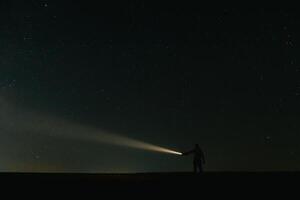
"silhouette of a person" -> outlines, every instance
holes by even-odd
[[[193,154],[194,158],[193,157],[193,162],[194,172],[197,173],[203,173],[203,164],[205,164],[205,159],[204,154],[202,150],[198,144],[196,144],[194,148],[194,149],[190,150],[192,151],[185,152],[181,155],[188,155]]]

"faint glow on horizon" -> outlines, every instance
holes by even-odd
[[[59,117],[52,116],[42,113],[35,112],[24,108],[20,108],[17,106],[7,101],[0,95],[0,107],[2,111],[0,114],[0,124],[4,130],[11,131],[30,132],[42,134],[53,137],[78,140],[79,141],[87,141],[93,143],[103,143],[113,145],[120,146],[161,153],[178,155],[182,155],[182,153],[163,147],[127,137],[109,132],[98,128],[79,124],[78,123],[59,118]]]

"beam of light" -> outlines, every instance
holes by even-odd
[[[0,125],[8,131],[28,132],[40,134],[44,134],[48,136],[67,139],[73,139],[81,141],[86,141],[98,144],[102,143],[126,147],[150,151],[168,154],[182,155],[182,153],[163,147],[141,141],[124,136],[116,134],[101,130],[97,128],[92,127],[83,125],[73,122],[43,114],[20,108],[4,100],[0,95],[0,107],[4,108],[0,114]]]
[[[113,134],[109,134],[103,135],[103,133],[97,137],[97,141],[101,142],[105,142],[110,143],[115,145],[124,146],[132,148],[140,149],[144,150],[157,152],[169,154],[182,155],[182,153],[166,148],[159,146],[151,144],[137,140],[122,136]]]

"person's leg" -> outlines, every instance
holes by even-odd
[[[202,164],[200,161],[198,164],[199,173],[203,173],[203,169]]]
[[[194,173],[198,173],[197,172],[198,167],[196,162],[194,161],[193,163]]]

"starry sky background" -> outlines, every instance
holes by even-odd
[[[10,115],[10,120],[3,120],[0,129],[0,171],[49,171],[96,172],[184,171],[192,169],[192,158],[161,154],[101,144],[96,144],[47,136],[35,131],[16,131],[5,128],[9,122],[13,126],[18,126],[19,117],[6,113],[6,104],[21,110],[17,113],[27,110],[106,130],[126,136],[167,147],[180,151],[190,150],[195,143],[199,143],[205,152],[207,159],[206,170],[224,171],[229,170],[239,171],[278,170],[300,170],[299,121],[300,70],[299,55],[300,16],[299,12],[288,10],[269,10],[261,8],[254,10],[244,10],[236,8],[205,8],[200,5],[180,3],[133,1],[104,3],[85,1],[77,2],[69,0],[0,0],[0,97],[4,99],[0,105],[2,116]]]

